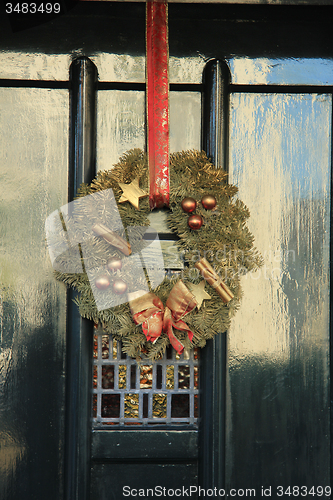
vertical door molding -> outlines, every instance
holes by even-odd
[[[206,489],[215,487],[219,489],[224,487],[225,465],[225,406],[226,376],[226,334],[222,332],[213,339],[209,341],[201,353],[200,390],[199,476],[199,485]],[[228,90],[230,79],[229,70],[225,62],[217,60],[210,60],[204,69],[203,80],[202,125],[202,148],[217,168],[222,168],[227,171],[228,167],[228,134],[229,100]]]
[[[88,500],[89,491],[90,453],[91,429],[91,396],[93,327],[92,322],[82,318],[73,300],[77,294],[74,290],[68,290],[66,389],[66,445],[65,468],[65,500]],[[72,201],[81,183],[90,183],[95,175],[96,155],[96,106],[97,68],[88,58],[82,57],[73,61],[70,70],[70,126],[69,149],[69,201]]]

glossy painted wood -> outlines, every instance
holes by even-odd
[[[189,487],[197,488],[197,467],[195,463],[170,462],[160,463],[151,463],[141,460],[135,463],[94,463],[92,469],[91,500],[99,500],[103,499],[112,500],[117,500],[128,497],[148,499],[153,498],[168,498],[172,497],[185,498],[189,496]],[[191,498],[194,500],[198,500],[193,488]],[[186,493],[183,495],[183,487]],[[178,496],[180,492],[183,496]]]
[[[73,301],[76,295],[74,291],[68,290],[68,311],[67,324],[66,417],[65,496],[66,500],[83,499],[88,498],[90,470],[91,425],[90,425],[92,400],[91,393],[93,329],[93,324],[80,316],[77,306]],[[71,114],[69,146],[69,201],[73,200],[79,186],[84,182],[91,182],[95,172],[96,158],[96,92],[97,70],[94,64],[87,58],[78,58],[71,64]]]
[[[201,419],[199,440],[200,446],[199,475],[199,483],[204,489],[215,487],[219,489],[224,487],[225,457],[225,386],[226,380],[225,376],[226,370],[226,332],[220,332],[215,338],[209,341],[201,353],[200,396],[200,415]],[[203,77],[204,82],[202,136],[202,143],[208,156],[216,166],[227,170],[228,119],[229,113],[228,98],[229,72],[225,63],[218,60],[212,60],[207,64]]]
[[[202,115],[202,136],[201,149],[204,150],[217,168],[221,168],[227,171],[228,166],[229,118],[229,85],[231,77],[227,63],[214,59],[207,63],[203,73]]]
[[[115,426],[102,431],[98,430],[93,431],[92,440],[92,453],[91,494],[92,498],[106,499],[110,484],[114,482],[114,477],[119,478],[113,489],[116,495],[121,495],[121,489],[129,476],[132,480],[132,485],[142,480],[142,484],[151,485],[153,481],[167,488],[172,482],[169,473],[173,475],[175,482],[184,481],[188,484],[197,484],[198,470],[198,430],[184,426],[176,430],[169,428],[162,429],[160,424],[157,430],[155,426],[148,429],[120,429]],[[101,91],[98,97],[98,111],[97,115],[99,152],[98,157],[98,169],[110,168],[126,148],[135,146],[143,148],[145,143],[144,118],[144,93],[139,91],[122,91],[109,89]],[[177,92],[170,92],[171,110],[170,150],[175,151],[180,143],[186,143],[189,148],[200,147],[200,94],[196,92]],[[174,235],[170,233],[165,221],[166,209],[150,213],[151,224],[160,234],[165,267],[173,269],[183,269],[183,263],[175,246]],[[154,469],[154,480],[150,474],[146,477],[143,473],[143,469]],[[174,467],[175,461],[180,467]],[[129,471],[133,471],[133,476],[129,475]],[[124,462],[120,466],[119,461]],[[177,118],[180,114],[181,120]]]
[[[331,60],[331,44],[332,6],[306,6],[260,5],[178,4],[169,4],[170,78],[171,83],[190,82],[201,82],[203,68],[208,60],[215,58],[225,59],[232,67],[233,61],[241,59],[242,75],[246,77],[254,74],[251,68],[254,58],[258,63],[256,77],[262,76],[262,65],[267,65],[271,70],[278,69],[281,62],[296,65],[292,73],[294,78],[304,80],[304,75],[308,75],[308,81],[314,79],[318,82],[319,71],[312,72],[310,65],[304,73],[304,64],[313,62],[308,58],[319,58],[327,68]],[[0,78],[58,81],[68,82],[68,69],[73,59],[81,54],[89,57],[99,69],[99,82],[145,82],[145,39],[144,30],[145,8],[144,3],[123,4],[119,2],[78,2],[74,9],[50,23],[45,23],[37,28],[13,33],[5,16],[0,17]],[[260,83],[270,83],[263,79]]]
[[[256,237],[256,243],[265,260],[262,270],[242,279],[244,294],[241,310],[234,320],[228,336],[227,382],[226,469],[227,482],[230,487],[255,487],[258,491],[261,486],[324,486],[330,484],[330,388],[329,271],[331,176],[332,95],[322,94],[259,94],[239,93],[231,96],[230,179],[239,186],[240,195],[251,211],[250,227]]]
[[[83,2],[75,10],[55,21],[24,32],[12,33],[5,17],[0,19],[0,77],[10,79],[28,79],[30,87],[47,79],[52,90],[23,89],[6,89],[1,102],[2,152],[1,172],[6,168],[2,181],[1,248],[6,258],[1,269],[2,292],[1,313],[2,342],[1,361],[1,494],[5,500],[63,498],[64,444],[64,357],[66,300],[63,287],[54,282],[45,252],[41,257],[40,249],[45,247],[41,220],[67,201],[68,94],[68,67],[77,54],[89,55],[100,70],[100,81],[144,82],[144,4],[125,5],[109,2]],[[281,223],[284,235],[302,243],[297,268],[289,269],[281,290],[276,289],[274,307],[267,332],[258,339],[256,324],[263,317],[257,309],[259,289],[245,293],[257,304],[244,304],[251,329],[240,325],[235,335],[230,334],[226,415],[227,419],[227,451],[226,484],[244,489],[254,484],[300,483],[329,480],[329,346],[323,312],[328,300],[323,288],[324,250],[328,253],[328,243],[323,244],[322,209],[312,201],[306,213],[299,197],[295,207],[287,196],[290,212],[282,211]],[[170,77],[172,82],[200,83],[205,61],[217,57],[228,60],[233,84],[270,84],[332,85],[332,14],[330,8],[257,5],[171,5],[169,9],[170,37]],[[257,235],[265,235],[260,202],[262,194],[271,193],[275,204],[270,213],[286,198],[278,178],[272,185],[266,182],[264,167],[272,163],[274,148],[266,149],[267,156],[252,162],[248,129],[257,142],[259,136],[239,114],[247,103],[233,96],[232,107],[233,125],[240,135],[234,135],[231,147],[234,155],[237,144],[238,160],[232,163],[232,169],[243,167],[235,178],[258,226]],[[108,464],[95,463],[91,497],[111,499],[120,469],[112,473]],[[291,320],[297,327],[306,316],[308,326],[286,330],[289,307],[308,305],[311,315],[295,309]],[[310,140],[313,134],[301,130],[299,140],[288,146],[289,151],[296,151]],[[143,476],[147,471],[146,463],[124,469],[129,478]],[[222,451],[218,459],[223,460],[223,446],[212,433],[204,452],[211,456],[212,446]],[[99,153],[99,168],[109,168],[109,154]],[[321,276],[321,282],[304,280],[304,269]],[[141,117],[137,121],[139,131],[135,145],[144,142]],[[208,369],[205,389],[209,396],[214,379]],[[320,154],[331,142],[326,125]],[[149,469],[151,485],[156,470],[164,471],[157,463]],[[311,269],[309,247],[314,248],[315,264]],[[166,480],[170,484],[174,467],[169,464]],[[217,372],[216,383],[223,384],[224,373]],[[207,485],[211,487],[212,475],[207,464]],[[197,133],[195,142],[187,141],[185,147],[198,147]],[[287,191],[294,182],[284,178],[283,185]],[[283,165],[293,168],[295,158],[291,157]],[[197,474],[192,463],[182,469]],[[320,290],[320,305],[311,293]],[[14,86],[18,83],[9,79],[1,85]],[[64,89],[52,88],[55,83],[64,82]],[[316,115],[315,123],[320,124],[323,116]],[[313,109],[320,105],[316,96]],[[60,101],[52,100],[54,95],[61,96]],[[298,163],[300,173],[306,164]],[[317,162],[310,166],[317,173]],[[263,103],[257,108],[268,109]]]
[[[45,239],[44,226],[46,217],[67,201],[68,151],[68,91],[62,90],[1,88],[0,93],[0,178],[0,209],[1,213],[0,234],[0,479],[0,499],[11,500],[16,498],[57,500],[63,496],[65,383],[66,309],[66,289],[55,281]]]
[[[125,430],[114,432],[106,430],[94,430],[92,434],[92,456],[93,460],[112,460],[116,462],[120,460],[125,460],[130,461],[143,459],[152,461],[165,460],[181,460],[186,461],[198,459],[198,430],[191,430],[187,431],[170,429],[166,431],[162,430],[143,429]]]

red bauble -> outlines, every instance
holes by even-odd
[[[182,199],[181,205],[182,209],[187,213],[189,213],[193,212],[196,208],[196,200],[193,198],[189,197]]]
[[[201,201],[203,207],[208,210],[211,210],[215,208],[217,203],[216,198],[212,195],[204,195]]]
[[[122,267],[122,260],[117,257],[113,257],[109,259],[107,263],[107,267],[110,271],[115,272],[121,269]]]
[[[103,290],[107,289],[110,285],[110,282],[108,276],[104,275],[101,276],[100,276],[95,280],[95,284],[96,286],[99,290]]]
[[[113,290],[116,294],[120,295],[126,292],[127,288],[127,285],[125,281],[121,279],[116,279],[118,280],[115,280],[112,286]]]
[[[199,215],[191,215],[188,219],[188,225],[192,230],[196,230],[200,229],[203,223],[203,220],[201,216]]]

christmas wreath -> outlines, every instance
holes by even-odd
[[[66,211],[62,210],[57,225],[53,220],[53,230],[48,232],[53,250],[56,278],[79,291],[76,301],[81,315],[101,325],[103,330],[121,342],[123,351],[133,358],[155,360],[161,357],[170,342],[179,354],[185,348],[204,347],[207,340],[228,329],[232,317],[239,308],[241,293],[240,276],[259,268],[263,260],[253,244],[253,237],[246,225],[250,213],[241,200],[235,197],[238,188],[227,183],[227,173],[214,167],[204,152],[192,151],[170,154],[170,204],[167,221],[170,230],[178,236],[177,245],[184,264],[183,270],[174,274],[166,273],[157,250],[157,264],[152,262],[160,241],[150,226],[148,193],[149,175],[146,155],[140,150],[136,149],[125,153],[111,170],[99,172],[91,184],[81,185],[76,199]]]

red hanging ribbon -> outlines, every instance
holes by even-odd
[[[196,299],[183,282],[180,280],[172,289],[166,303],[165,309],[161,300],[152,292],[133,300],[129,302],[134,322],[142,325],[142,329],[148,341],[155,342],[162,332],[168,335],[170,343],[179,354],[183,352],[184,346],[174,334],[174,329],[187,333],[189,340],[192,341],[193,333],[188,326],[182,319],[196,307],[197,303]]]
[[[148,139],[148,156],[150,183],[150,189],[149,200],[151,209],[169,206],[169,96],[168,63],[169,56],[168,47],[167,0],[148,0],[146,4],[146,67],[147,89],[147,117]]]

